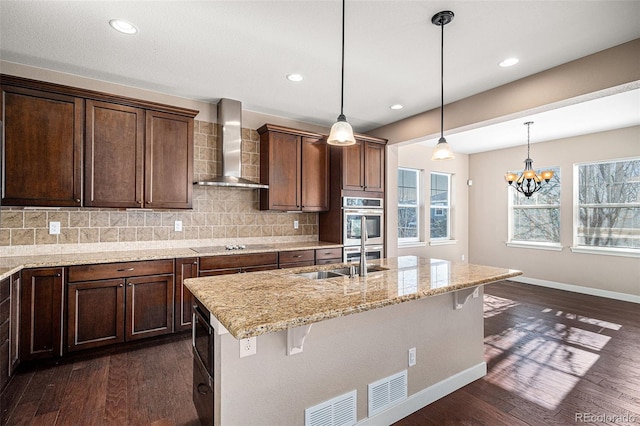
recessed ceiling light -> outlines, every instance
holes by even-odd
[[[403,108],[403,105],[399,104],[393,104],[395,105],[391,105],[389,108],[393,110],[399,110]]]
[[[302,81],[303,80],[303,76],[301,74],[293,73],[292,74],[288,74],[286,77],[289,81],[296,82]]]
[[[518,63],[520,59],[513,57],[509,58],[508,58],[500,62],[499,65],[501,67],[510,67]]]
[[[122,33],[127,34],[134,34],[138,32],[138,29],[132,24],[128,22],[118,19],[113,19],[109,21],[110,26],[116,30]]]

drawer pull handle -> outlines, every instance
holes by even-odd
[[[298,258],[302,257],[302,255],[294,255],[293,258]]]
[[[209,387],[204,383],[200,383],[197,387],[197,390],[199,394],[204,395],[208,394]]]
[[[121,272],[132,271],[135,269],[132,267],[130,268],[118,269],[117,272]]]

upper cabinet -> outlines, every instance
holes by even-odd
[[[328,146],[321,135],[273,125],[267,124],[257,130],[260,135],[260,164],[261,184],[269,184],[269,189],[261,189],[260,196],[260,209],[265,210],[298,211],[324,211],[329,209],[328,177],[329,171],[329,155]]]
[[[345,191],[356,191],[373,192],[378,193],[382,197],[384,193],[385,169],[385,148],[386,140],[356,135],[356,144],[344,147],[331,147],[331,154],[332,167],[336,167],[336,173],[340,173],[341,169],[342,184],[338,186]]]
[[[15,77],[0,75],[2,86],[2,120],[4,124],[2,190],[2,205],[115,207],[120,208],[144,207],[149,208],[191,208],[193,164],[193,119],[197,111]]]
[[[2,85],[2,121],[4,128],[4,134],[2,148],[2,205],[32,206],[81,206],[81,179],[84,101],[76,97],[19,87],[12,87]]]

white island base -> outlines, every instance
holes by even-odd
[[[354,418],[350,412],[353,404],[346,402],[335,412],[328,408],[318,414],[344,416],[333,423],[319,422],[315,424],[354,424],[385,425],[397,421],[428,404],[485,375],[486,369],[483,353],[483,320],[482,285],[474,295],[467,291],[447,293],[314,323],[304,341],[303,351],[294,355],[286,355],[292,344],[287,329],[256,336],[256,354],[240,358],[239,341],[220,327],[221,333],[215,333],[214,354],[214,424],[239,426],[260,425],[304,425],[306,409],[356,390]],[[369,412],[368,385],[406,371],[406,397],[402,394],[404,381],[401,377],[391,382],[392,396],[387,396],[385,384],[376,388],[376,415]],[[416,365],[408,367],[410,348],[416,348]],[[456,302],[463,302],[470,295],[465,304],[456,308]]]

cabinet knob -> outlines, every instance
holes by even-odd
[[[197,261],[195,261],[191,264],[196,265],[197,265]]]
[[[53,276],[57,277],[61,277],[61,274],[59,273],[57,273]]]
[[[120,282],[119,287],[123,287],[125,285],[121,283]]]
[[[142,204],[142,201],[140,200],[135,201],[138,203],[136,204]]]
[[[132,283],[130,283],[126,284],[130,287],[132,286]]]
[[[77,203],[80,203],[81,200],[79,198],[75,200]]]

